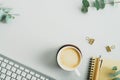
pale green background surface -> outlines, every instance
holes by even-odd
[[[109,6],[108,4],[104,10],[96,11],[96,8],[90,8],[88,13],[83,15],[80,11],[81,4],[81,0],[0,0],[0,2],[4,5],[2,6],[12,7],[14,12],[20,14],[20,16],[16,17],[17,18],[11,22],[13,23],[5,24],[0,23],[0,53],[1,53],[11,58],[29,66],[37,70],[57,79],[58,80],[86,80],[87,75],[88,63],[89,57],[93,56],[114,54],[113,58],[120,57],[120,36],[119,38],[120,30],[120,4],[114,5],[116,6]],[[83,57],[82,62],[79,68],[80,72],[81,72],[81,76],[79,77],[74,73],[76,72],[68,72],[64,71],[57,66],[56,61],[56,54],[59,47],[68,43],[70,43],[75,45],[79,47],[83,53]],[[111,45],[113,44],[117,45],[116,46],[116,50],[115,48],[110,54],[105,51],[105,46],[107,45]],[[93,46],[89,45],[85,39],[86,36],[89,36],[95,38],[95,42]]]

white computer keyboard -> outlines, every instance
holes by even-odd
[[[5,56],[0,54],[0,80],[56,80],[42,73],[36,71],[28,67],[13,60],[7,57],[5,57]]]

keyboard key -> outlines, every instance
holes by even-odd
[[[15,64],[14,66],[17,68],[19,68],[19,65]]]
[[[18,75],[17,78],[17,80],[21,80],[22,78],[22,76]]]
[[[27,69],[25,69],[25,72],[29,73],[30,71]]]
[[[41,76],[40,78],[41,80],[45,80],[45,77]]]
[[[16,73],[12,73],[12,78],[16,78],[17,74]]]
[[[2,73],[0,77],[0,78],[4,79],[6,76],[6,75]]]
[[[17,69],[16,73],[19,74],[21,74],[21,70],[19,69]]]
[[[39,74],[35,74],[36,77],[40,77],[40,75]]]
[[[45,80],[45,77],[41,76],[40,78],[41,80]]]
[[[5,79],[7,80],[11,80],[11,77],[7,76],[6,77]]]
[[[4,73],[6,73],[7,70],[4,68],[2,68],[1,72]]]
[[[11,69],[11,65],[8,64],[6,67],[9,71]]]
[[[11,70],[14,72],[16,71],[16,68],[14,67],[13,66]]]
[[[10,65],[14,65],[14,63],[13,62],[9,62]]]
[[[23,71],[21,75],[24,77],[26,76],[26,73],[24,72]]]
[[[32,75],[36,74],[32,71],[29,73]]]
[[[34,75],[31,79],[32,80],[36,80],[37,79]]]
[[[31,79],[32,76],[29,74],[27,74],[26,78],[29,79]]]
[[[10,62],[6,59],[4,59],[4,62],[6,63]]]
[[[2,62],[1,67],[5,67],[6,65],[6,63],[4,62]]]
[[[24,68],[20,66],[20,69],[23,70],[24,70]]]
[[[7,71],[6,75],[7,74],[9,76],[11,76],[12,72],[11,71]]]

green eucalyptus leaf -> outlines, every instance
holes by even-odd
[[[87,13],[88,12],[88,8],[87,8],[84,6],[82,6],[81,10],[83,13]]]
[[[8,14],[5,19],[5,23],[7,23],[11,22],[12,18],[13,19],[12,15]]]
[[[0,11],[0,22],[2,18],[2,17],[4,14],[3,10],[1,8]]]
[[[95,6],[98,11],[100,9],[100,5],[98,0],[95,0],[94,6]]]
[[[83,2],[82,0],[83,6],[88,7],[90,6],[89,2],[87,0],[83,0]]]
[[[117,70],[117,66],[115,66],[111,69],[113,70]]]
[[[104,0],[100,0],[100,8],[103,9],[105,8],[105,1]]]
[[[116,77],[118,78],[111,79],[114,80],[120,80],[120,78]]]
[[[1,22],[5,23],[5,21],[7,14],[3,14],[5,15],[2,15]]]

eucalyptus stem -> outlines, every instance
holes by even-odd
[[[104,4],[111,4],[111,2],[107,2]],[[112,2],[115,3],[120,3],[120,1],[115,1],[117,2]]]

